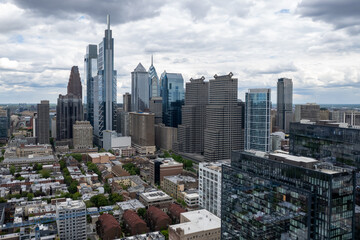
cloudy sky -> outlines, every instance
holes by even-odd
[[[159,75],[164,71],[182,73],[185,80],[203,76],[208,80],[216,74],[225,74],[232,72],[239,80],[239,99],[244,99],[244,95],[248,88],[272,88],[272,100],[276,103],[276,83],[278,78],[285,77],[292,78],[294,83],[294,103],[312,102],[323,103],[359,103],[360,95],[360,0],[204,0],[200,1],[190,0],[108,0],[104,1],[94,0],[0,0],[0,103],[16,103],[20,102],[35,103],[45,98],[55,104],[58,94],[65,94],[71,66],[78,65],[83,76],[83,60],[87,45],[101,43],[106,25],[106,14],[111,13],[111,26],[115,43],[115,67],[118,72],[118,101],[122,102],[122,93],[131,91],[130,74],[140,61],[147,69],[150,64],[151,54],[154,54],[154,64]]]

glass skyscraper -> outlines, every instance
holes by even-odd
[[[84,57],[84,73],[85,79],[84,83],[86,84],[86,92],[85,101],[87,113],[87,120],[92,124],[90,125],[94,126],[94,79],[96,78],[97,74],[97,45],[88,45],[87,47],[86,54]]]
[[[150,93],[150,99],[154,97],[159,97],[160,95],[159,79],[155,68],[153,65],[153,55],[151,58],[151,65],[148,71],[149,75]]]
[[[248,150],[250,149],[267,152],[270,150],[270,131],[271,93],[271,89],[249,89],[245,96],[246,100],[245,121],[245,149]]]
[[[279,80],[278,78],[277,89],[277,125],[280,129],[284,130],[285,133],[289,133],[289,126],[293,116],[293,105],[292,107],[293,101],[293,84],[292,79],[284,78],[280,78]]]
[[[291,240],[310,239],[318,240],[355,239],[353,233],[355,225],[354,221],[356,174],[352,169],[342,168],[310,158],[300,157],[279,153],[268,154],[252,151],[254,152],[232,152],[231,166],[222,165],[222,198],[221,202],[222,224],[222,240],[239,239],[287,239]]]
[[[114,40],[112,37],[112,30],[110,30],[110,17],[108,14],[107,23],[107,27],[108,27],[105,31],[105,36],[102,41],[99,45],[99,52],[97,61],[98,65],[98,74],[95,79],[94,84],[94,133],[98,138],[102,138],[103,130],[116,130],[117,85],[116,76],[117,73],[114,69]]]
[[[148,73],[141,63],[138,64],[138,65],[131,74],[131,80],[132,78],[131,87],[131,111],[135,112],[139,112],[148,111],[149,109],[149,95],[150,91],[149,80],[149,75]]]
[[[163,122],[166,126],[173,127],[177,127],[181,122],[181,109],[184,102],[184,79],[180,73],[167,73],[165,70],[161,77],[161,93],[163,109]]]

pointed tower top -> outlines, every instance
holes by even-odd
[[[110,30],[110,16],[108,13],[107,18],[107,22],[108,30]]]
[[[153,53],[151,56],[151,66],[153,66]]]

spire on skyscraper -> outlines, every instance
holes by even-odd
[[[67,93],[70,94],[77,96],[82,99],[82,86],[79,71],[78,66],[73,66],[71,69],[71,71],[67,88]]]
[[[151,56],[151,66],[153,66],[153,53]]]
[[[108,30],[110,30],[110,16],[108,13],[107,18],[107,22]]]

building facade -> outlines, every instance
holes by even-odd
[[[50,138],[49,111],[49,101],[45,100],[42,100],[40,104],[37,104],[37,111],[36,128],[36,132],[37,142],[41,144],[49,144],[50,142]]]
[[[206,107],[208,103],[209,93],[209,82],[204,82],[205,78],[203,77],[199,79],[190,79],[190,82],[186,83],[185,105],[182,108],[182,124],[178,126],[178,138],[177,143],[179,152],[184,152],[202,154],[204,153],[204,132],[206,125]]]
[[[64,202],[57,203],[56,208],[56,220],[58,231],[59,236],[61,240],[74,239],[83,240],[81,239],[87,240],[86,223],[86,207],[84,202],[80,200],[74,200],[68,199]]]
[[[0,141],[5,142],[7,141],[10,135],[10,109],[4,109],[0,108]]]
[[[161,123],[155,125],[155,144],[158,149],[168,150],[172,150],[173,148],[174,143],[177,141],[178,128],[170,127],[165,126],[165,125]]]
[[[161,124],[163,122],[162,117],[162,98],[160,97],[152,97],[149,104],[150,112],[154,113],[155,115],[155,124]]]
[[[94,91],[95,87],[95,79],[97,75],[97,45],[91,45],[91,44],[87,46],[86,54],[84,57],[84,67],[86,86],[86,98],[85,96],[86,101],[87,119],[90,123],[93,127],[94,125],[94,103],[96,99],[94,99],[95,93]]]
[[[132,146],[136,148],[139,153],[149,154],[147,153],[153,154],[155,151],[155,140],[154,117],[154,113],[142,113],[130,112],[129,115],[129,127],[132,145]]]
[[[160,91],[162,99],[163,122],[166,126],[173,127],[178,127],[179,124],[181,124],[181,108],[183,104],[184,100],[184,79],[180,73],[167,73],[165,70],[161,77],[161,91]]]
[[[150,183],[160,185],[162,181],[165,176],[172,176],[181,174],[183,170],[183,164],[175,161],[171,158],[160,158],[150,161]]]
[[[149,75],[148,73],[141,63],[138,64],[138,65],[131,74],[131,111],[136,112],[141,112],[148,111],[149,109],[149,101],[150,97],[149,96],[150,92],[149,79]]]
[[[150,91],[150,99],[155,97],[159,97],[160,95],[160,88],[159,79],[155,68],[153,65],[153,56],[151,56],[151,65],[148,71],[149,75]]]
[[[230,165],[230,161],[223,161],[219,162],[199,163],[199,206],[209,211],[219,217],[221,217],[221,166],[224,164]]]
[[[277,126],[281,129],[286,133],[289,133],[290,122],[292,121],[293,115],[293,110],[292,112],[293,106],[293,84],[292,79],[284,78],[279,78],[277,84]]]
[[[244,107],[243,103],[239,103],[237,99],[237,89],[238,81],[236,78],[232,78],[233,74],[229,73],[228,75],[220,76],[215,75],[213,79],[209,81],[209,103],[206,107],[206,127],[204,131],[204,151],[205,161],[216,161],[230,158],[231,151],[236,150],[241,150],[244,148],[243,127],[243,115]]]
[[[73,126],[73,143],[74,149],[86,149],[93,148],[93,128],[91,125],[89,121],[76,121],[74,125]]]
[[[103,130],[116,130],[116,118],[117,96],[117,87],[116,72],[114,69],[114,40],[112,37],[112,30],[110,30],[110,17],[108,14],[107,19],[107,28],[105,31],[105,36],[102,41],[99,45],[99,52],[97,61],[98,67],[98,74],[94,80],[94,133],[97,139],[102,139]],[[96,144],[101,145],[101,140],[98,140]]]
[[[313,122],[320,120],[320,107],[318,104],[312,103],[306,103],[308,104],[303,104],[295,105],[295,122],[299,122],[304,119],[309,120]]]
[[[249,89],[245,96],[246,100],[245,121],[245,149],[249,150],[250,149],[267,152],[271,150],[270,135],[270,128],[271,94],[271,89]]]
[[[344,163],[345,164],[360,167],[360,129],[354,128],[345,128],[334,125],[321,125],[313,123],[312,124],[294,123],[296,122],[290,124],[290,154],[311,157],[332,162]]]
[[[222,165],[222,207],[221,211],[222,229],[222,239],[349,239],[354,239],[353,231],[354,227],[354,192],[356,181],[355,172],[350,169],[340,168],[308,158],[279,153],[267,155],[263,152],[233,152],[230,166]]]
[[[123,95],[123,111],[126,112],[131,112],[131,94],[127,92]]]

